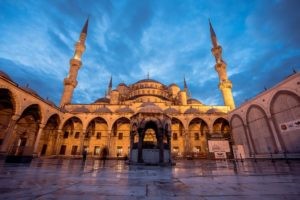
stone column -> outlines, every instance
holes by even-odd
[[[134,142],[134,136],[135,134],[132,130],[130,133],[130,150],[129,155],[129,159],[132,163],[132,153]]]
[[[139,134],[138,149],[138,163],[143,163],[143,151],[142,153],[143,149],[143,145],[142,147],[143,143],[143,131],[140,130],[138,133]]]
[[[184,129],[184,132],[183,130],[185,139],[184,146],[185,150],[184,148],[185,156],[186,156],[189,150],[188,147],[189,149],[189,143],[188,130]]]
[[[0,155],[4,155],[7,154],[8,148],[8,146],[13,135],[13,131],[20,116],[18,115],[13,115],[9,123],[7,128],[4,132],[4,137],[0,150]]]
[[[80,145],[79,152],[81,156],[83,151],[84,150],[83,147],[84,147],[85,133],[83,130],[80,134]]]
[[[172,159],[171,156],[171,136],[170,135],[172,134],[168,133],[167,134],[167,143],[169,146],[169,162],[170,164]]]
[[[249,136],[250,141],[249,139],[250,146],[252,146],[253,153],[256,154],[257,154],[257,152],[253,139],[249,129],[249,126],[247,125],[245,125],[246,134],[250,135]]]
[[[274,136],[276,147],[277,145],[277,149],[279,152],[283,152],[283,149],[277,134],[276,131],[272,118],[273,117],[268,117],[268,122],[269,122],[272,134],[273,138]],[[273,151],[272,153],[274,153]]]
[[[252,142],[252,139],[250,138],[249,131],[247,129],[247,125],[243,125],[243,131],[244,129],[247,145],[249,147],[247,147],[249,151],[249,156],[250,156],[255,153],[254,150]]]
[[[38,151],[38,147],[41,135],[42,135],[43,130],[45,126],[44,124],[39,124],[39,128],[36,139],[34,145],[33,156],[38,156],[38,152],[36,151]]]
[[[112,150],[111,152],[111,140],[112,136],[111,138],[112,131],[107,131],[107,147],[109,151],[108,154],[111,154]]]
[[[159,145],[159,163],[163,163],[164,161],[164,149],[163,136],[162,131],[157,135],[159,135],[158,139]]]
[[[60,136],[61,134],[61,130],[57,130],[57,133],[54,145],[52,154],[57,155],[58,155],[59,141]]]

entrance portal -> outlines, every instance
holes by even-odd
[[[145,113],[138,113],[131,118],[130,151],[130,155],[129,162],[132,164],[138,163],[155,165],[158,164],[171,164],[170,148],[171,146],[171,119],[166,115],[162,112],[155,112],[150,114],[149,112]]]

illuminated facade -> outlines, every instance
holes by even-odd
[[[234,141],[233,151],[238,157],[241,153],[245,157],[259,158],[262,157],[270,157],[270,156],[282,158],[283,157],[296,158],[300,158],[300,73],[295,73],[272,88],[266,90],[261,93],[252,99],[247,101],[237,108],[228,114],[232,131],[232,137]]]
[[[112,88],[112,78],[109,83],[107,95],[89,104],[72,104],[72,98],[73,92],[77,85],[77,75],[82,64],[81,57],[85,49],[85,40],[87,36],[88,24],[88,19],[81,32],[79,40],[76,44],[74,56],[71,58],[69,75],[64,79],[64,88],[59,108],[52,102],[42,98],[34,91],[27,87],[21,87],[12,80],[5,72],[0,72],[0,151],[2,155],[68,156],[76,156],[81,155],[83,149],[87,149],[90,156],[98,157],[102,156],[103,150],[107,150],[109,157],[132,157],[131,153],[136,154],[136,162],[142,162],[148,158],[143,157],[143,149],[158,149],[159,162],[170,158],[160,150],[166,149],[172,156],[183,157],[216,158],[220,152],[220,157],[230,156],[232,152],[231,147],[233,143],[244,145],[246,153],[249,157],[253,144],[246,143],[246,133],[242,133],[238,123],[245,124],[245,120],[249,120],[238,114],[243,107],[236,109],[232,95],[232,84],[226,73],[226,64],[222,58],[222,47],[218,45],[215,33],[210,23],[210,29],[213,48],[212,52],[216,60],[215,68],[219,76],[219,87],[224,99],[224,105],[205,105],[200,101],[189,96],[187,84],[184,79],[184,89],[175,84],[166,85],[150,78],[144,79],[130,84],[120,83],[116,88]],[[299,110],[299,89],[294,91],[296,104]],[[229,121],[231,121],[235,140],[232,140]],[[273,125],[268,125],[273,131],[277,131]],[[260,110],[253,106],[253,113]],[[286,145],[288,141],[284,140],[282,144]],[[242,134],[245,134],[244,139],[240,139]],[[282,152],[282,148],[278,148],[278,152]],[[266,152],[255,151],[257,154]],[[275,145],[280,143],[275,139]],[[269,117],[265,118],[269,124]]]

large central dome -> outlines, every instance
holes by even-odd
[[[158,83],[162,85],[163,85],[163,84],[153,79],[143,79],[141,80],[140,80],[133,84],[143,83],[150,82]]]

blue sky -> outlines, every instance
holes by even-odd
[[[58,104],[63,90],[63,80],[67,75],[69,68],[69,61],[74,52],[74,47],[86,18],[90,16],[88,35],[86,43],[86,50],[82,58],[83,64],[78,76],[78,84],[73,96],[73,103],[90,103],[103,96],[107,87],[111,74],[113,78],[113,88],[121,82],[131,84],[146,77],[149,71],[151,78],[168,85],[174,82],[183,88],[183,79],[185,75],[192,96],[209,105],[224,105],[218,86],[218,78],[214,68],[215,60],[211,53],[211,45],[208,22],[210,17],[219,41],[223,49],[223,58],[227,64],[229,78],[233,83],[233,93],[237,106],[267,88],[271,87],[292,73],[293,69],[300,71],[300,11],[300,1],[294,0],[210,0],[116,0],[112,1],[108,0],[47,0],[40,1],[0,0],[0,70],[4,71],[16,82],[21,85],[26,85],[38,92],[41,97],[48,98]]]

